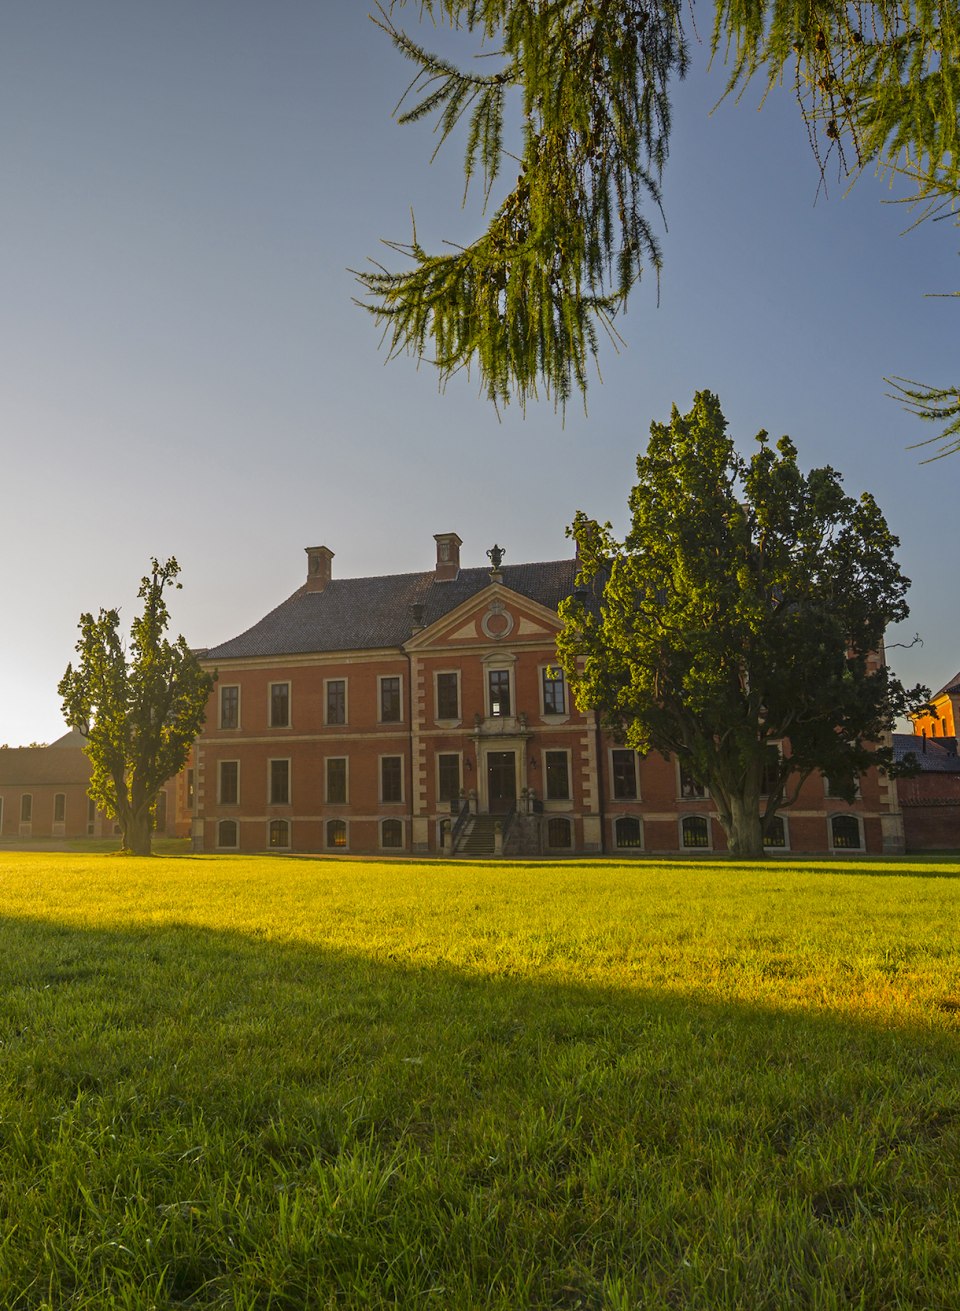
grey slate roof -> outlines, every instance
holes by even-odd
[[[924,750],[924,740],[919,735],[896,733],[893,736],[893,752],[895,762],[902,762],[909,753],[914,755],[922,773],[937,772],[960,772],[960,757],[956,753],[955,739],[945,739],[953,745],[952,751],[939,739],[929,738],[925,739],[926,745]]]
[[[956,694],[960,693],[960,671],[953,678],[949,680],[940,690],[933,694],[932,700],[943,695]]]
[[[429,626],[487,587],[492,582],[489,568],[462,569],[455,581],[437,582],[433,571],[380,577],[331,580],[323,591],[309,593],[304,586],[243,634],[205,651],[203,660],[211,661],[346,650],[397,648],[412,635],[411,604],[423,604],[423,626]],[[572,593],[578,564],[572,560],[501,566],[503,585],[555,612],[560,602]]]

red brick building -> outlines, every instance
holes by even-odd
[[[599,731],[594,715],[578,712],[554,660],[558,605],[575,588],[575,560],[501,566],[496,548],[489,568],[460,568],[460,537],[437,533],[435,567],[424,573],[337,580],[328,547],[309,548],[306,584],[245,633],[205,652],[204,664],[219,674],[186,784],[192,801],[195,847],[208,851],[278,850],[355,853],[637,854],[723,851],[725,843],[710,801],[672,758],[638,756]],[[795,806],[784,812],[772,849],[807,852],[903,850],[895,784],[873,771],[863,779],[860,798],[851,806],[829,795],[829,782],[818,776],[808,779]]]

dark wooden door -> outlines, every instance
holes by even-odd
[[[516,801],[516,774],[515,753],[511,751],[489,752],[487,756],[487,773],[489,808],[491,813],[502,813],[514,808]]]

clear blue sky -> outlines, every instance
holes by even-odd
[[[805,465],[833,463],[852,492],[873,491],[902,541],[901,561],[914,582],[907,637],[920,630],[924,648],[890,654],[901,676],[939,686],[960,666],[956,610],[943,573],[960,457],[924,467],[906,445],[926,434],[883,394],[885,373],[947,383],[957,380],[957,302],[922,298],[956,286],[956,229],[941,223],[901,236],[911,219],[883,182],[867,175],[849,195],[833,173],[827,199],[817,197],[819,175],[789,91],[757,110],[759,88],[709,114],[723,82],[699,53],[689,79],[674,90],[675,130],[664,185],[667,221],[659,309],[653,280],[639,289],[620,325],[626,348],[605,353],[586,416],[574,402],[563,425],[549,402],[497,416],[468,379],[439,394],[431,369],[403,359],[385,366],[376,325],[351,303],[357,288],[348,270],[381,253],[380,238],[405,239],[412,205],[424,242],[471,240],[481,226],[475,197],[461,210],[460,157],[451,149],[430,166],[430,126],[398,127],[390,116],[411,71],[369,21],[362,0],[163,0],[30,0],[0,10],[0,333],[3,484],[0,675],[0,743],[51,739],[63,731],[55,685],[72,653],[80,611],[118,605],[132,618],[137,584],[151,555],[179,557],[185,586],[173,602],[174,627],[198,646],[222,641],[247,627],[304,581],[306,545],[329,545],[338,577],[431,568],[436,531],[458,531],[466,564],[481,564],[494,540],[513,562],[566,556],[564,529],[579,508],[624,528],[626,497],[649,426],[704,387],[717,392],[743,450],[760,427],[793,435]]]

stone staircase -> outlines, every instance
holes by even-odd
[[[494,815],[477,815],[472,818],[458,841],[456,855],[463,857],[493,857],[495,850],[495,836],[496,826],[502,817]]]

